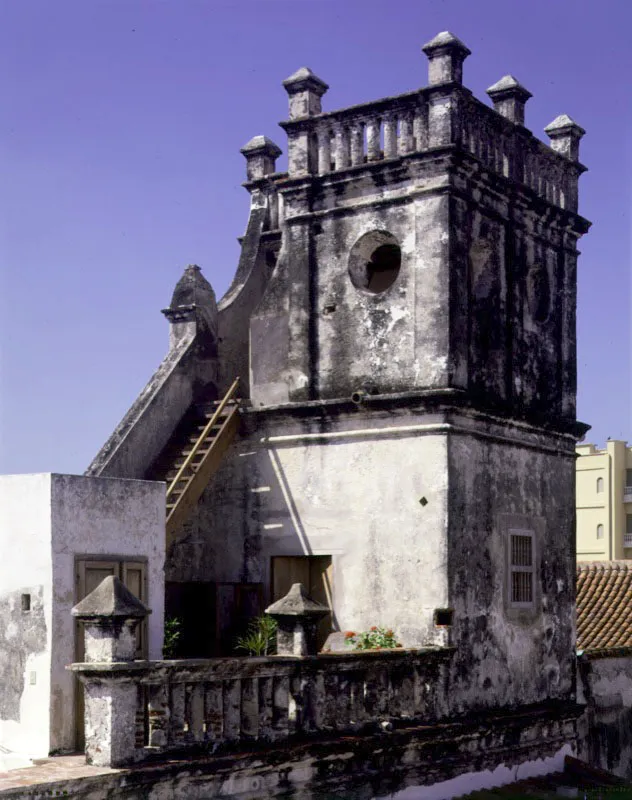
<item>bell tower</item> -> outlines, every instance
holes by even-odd
[[[493,109],[474,98],[462,84],[463,64],[471,51],[453,35],[444,31],[423,47],[429,64],[427,88],[333,112],[322,112],[321,99],[329,87],[305,67],[283,82],[290,99],[290,119],[281,124],[288,136],[289,173],[274,176],[283,209],[283,239],[278,264],[251,322],[252,399],[255,405],[347,398],[360,392],[369,396],[436,391],[461,396],[463,401],[523,418],[573,421],[576,374],[575,336],[576,242],[588,226],[577,214],[578,144],[584,131],[567,116],[559,117],[546,129],[552,144],[548,148],[524,127],[525,105],[531,94],[510,75],[489,88]]]
[[[428,83],[424,88],[335,111],[322,110],[328,84],[304,67],[283,82],[289,98],[287,174],[269,170],[245,185],[253,195],[253,214],[265,202],[276,227],[260,237],[278,241],[276,262],[249,317],[252,462],[240,472],[245,486],[255,478],[272,488],[248,518],[266,520],[263,534],[252,528],[247,548],[265,584],[269,561],[279,554],[333,554],[333,610],[342,627],[360,631],[375,623],[394,627],[407,645],[454,644],[453,678],[460,709],[571,698],[574,688],[573,632],[574,538],[574,445],[586,428],[576,420],[576,300],[577,242],[590,226],[578,213],[579,143],[585,131],[564,114],[547,126],[548,146],[525,128],[525,106],[532,94],[509,74],[489,87],[490,107],[463,86],[463,66],[471,51],[455,36],[443,31],[422,48],[428,59]]]

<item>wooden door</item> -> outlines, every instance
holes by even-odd
[[[116,575],[127,587],[131,592],[143,602],[147,603],[146,563],[141,561],[130,561],[114,558],[96,559],[85,558],[75,560],[75,604],[92,592],[107,576]],[[75,677],[75,713],[76,749],[81,750],[85,748],[84,725],[84,694],[83,685]],[[147,658],[147,620],[145,619],[137,629],[137,643],[136,658]],[[84,662],[85,653],[83,627],[81,623],[75,622],[75,662]]]
[[[331,556],[306,556],[294,557],[281,556],[272,558],[272,602],[282,598],[289,590],[294,583],[302,583],[311,599],[333,609],[333,569]],[[319,649],[323,646],[332,629],[332,612],[323,618],[318,626],[317,641]]]

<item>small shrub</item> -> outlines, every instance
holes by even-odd
[[[249,655],[256,656],[262,656],[274,654],[276,647],[276,639],[277,623],[273,618],[267,615],[263,615],[253,619],[249,624],[246,633],[238,638],[236,644],[236,649],[246,651]]]
[[[358,633],[351,631],[345,632],[345,643],[357,650],[374,650],[385,649],[400,648],[403,646],[397,640],[393,630],[382,627],[372,626],[369,631]]]
[[[166,617],[164,624],[164,633],[163,658],[168,659],[175,658],[177,653],[177,646],[181,637],[181,620],[177,617]]]

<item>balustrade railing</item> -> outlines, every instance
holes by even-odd
[[[567,169],[569,165],[567,160],[557,154],[523,128],[509,123],[494,111],[472,98],[465,107],[462,117],[461,134],[461,146],[476,157],[491,171],[524,184],[544,200],[564,208],[568,207]]]
[[[428,98],[422,90],[392,98],[315,116],[308,122],[317,144],[317,174],[321,176],[360,165],[395,159],[401,156],[426,150],[430,139]],[[463,103],[455,115],[460,119],[455,132],[454,141],[478,159],[492,172],[525,184],[541,198],[563,208],[572,207],[569,201],[568,170],[569,162],[532,135],[524,128],[509,122],[495,111],[471,97],[463,96]]]
[[[318,146],[318,174],[322,175],[362,164],[395,158],[408,153],[423,150],[427,143],[427,114],[425,97],[421,91],[398,97],[320,115],[314,122]]]
[[[157,662],[136,676],[138,683],[148,689],[138,695],[145,706],[138,719],[144,722],[144,746],[138,756],[158,750],[171,750],[194,745],[207,745],[213,748],[237,742],[272,741],[326,732],[347,732],[400,720],[437,719],[447,698],[440,697],[443,685],[442,674],[449,650],[430,650],[357,654],[323,655],[297,659],[285,657],[218,659],[202,662]]]
[[[133,717],[136,722],[135,735],[128,740],[131,751],[122,761],[140,761],[164,752],[195,748],[219,749],[236,745],[243,747],[258,741],[277,741],[323,734],[377,730],[402,721],[433,721],[447,714],[446,672],[452,649],[431,648],[426,650],[401,650],[359,653],[324,654],[299,658],[282,656],[179,661],[73,665],[88,689],[92,682],[104,687],[110,680],[114,691],[121,681],[134,682],[137,707]]]

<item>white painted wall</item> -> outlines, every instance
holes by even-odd
[[[265,526],[282,523],[282,528],[264,527],[264,565],[269,566],[272,555],[333,555],[333,602],[336,619],[343,630],[365,631],[375,624],[394,629],[400,641],[411,647],[432,644],[434,609],[447,605],[447,501],[446,440],[444,436],[426,436],[413,431],[404,435],[383,434],[306,442],[299,440],[281,445],[270,443],[267,454],[275,475],[274,489],[285,494],[283,506],[264,510]],[[420,506],[420,497],[427,497],[427,506]]]
[[[4,684],[0,689],[3,699],[0,709],[0,745],[14,752],[40,756],[48,755],[50,720],[48,699],[50,695],[50,664],[52,631],[51,481],[51,474],[0,476],[0,601],[4,618],[0,624],[4,629],[0,642],[2,665],[2,680]],[[42,617],[46,630],[40,645],[24,639],[23,627],[32,625],[34,616]],[[21,610],[21,596],[25,592],[33,598],[41,593],[42,602],[26,613]],[[7,710],[9,690],[21,693],[17,716]],[[12,690],[8,685],[9,680],[15,684]]]
[[[369,427],[362,413],[329,423],[325,432],[319,431],[320,423],[298,423],[288,418],[267,424],[263,418],[249,438],[243,437],[230,452],[199,505],[194,520],[196,537],[208,542],[208,571],[198,579],[237,581],[241,579],[262,583],[267,593],[271,582],[270,567],[273,556],[331,555],[333,567],[333,605],[335,620],[342,630],[364,631],[377,624],[392,628],[405,647],[444,643],[445,631],[434,626],[433,611],[448,604],[447,545],[447,507],[448,481],[446,436],[434,427],[425,425],[429,418],[406,414],[384,418]],[[196,553],[182,546],[175,569],[173,553],[169,572],[184,580]]]
[[[74,601],[74,567],[76,556],[100,554],[127,557],[148,557],[148,600],[152,613],[149,619],[149,658],[161,658],[164,607],[165,493],[165,484],[146,481],[64,475],[52,475],[53,609],[53,634],[55,645],[51,661],[52,686],[51,701],[51,749],[70,750],[74,745],[74,676],[64,668],[74,660],[74,623],[71,612]]]
[[[35,757],[47,756],[50,751],[71,750],[74,746],[74,677],[65,667],[75,659],[74,626],[71,610],[75,602],[75,559],[84,556],[147,558],[148,600],[151,610],[148,628],[149,658],[160,658],[162,653],[164,599],[165,484],[146,481],[50,474],[0,477],[0,602],[17,604],[22,592],[31,592],[33,597],[41,587],[46,623],[46,638],[43,650],[26,654],[19,720],[0,719],[0,746]],[[19,634],[20,612],[17,608],[9,620]]]

